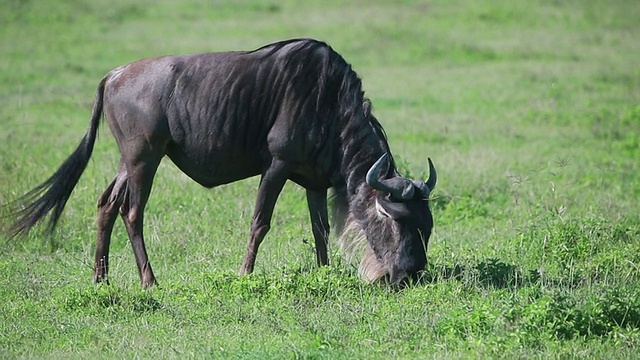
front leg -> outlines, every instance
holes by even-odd
[[[328,221],[327,200],[327,191],[325,189],[320,191],[312,190],[307,190],[306,193],[312,228],[312,232],[315,240],[315,246],[316,258],[318,266],[329,265],[328,252],[328,240],[330,229]]]
[[[253,272],[257,252],[260,245],[270,228],[270,224],[273,212],[277,199],[287,180],[293,167],[293,165],[280,160],[273,159],[268,169],[264,172],[260,181],[249,241],[243,264],[240,271],[240,275],[248,274]]]

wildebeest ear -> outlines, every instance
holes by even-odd
[[[411,212],[405,203],[392,201],[385,197],[380,197],[376,199],[376,208],[379,213],[385,216],[392,218],[393,220],[397,220],[411,216]]]
[[[370,100],[366,98],[365,98],[363,102],[363,111],[365,118],[368,118],[371,114],[372,108],[372,104]]]

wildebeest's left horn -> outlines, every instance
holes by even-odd
[[[428,199],[430,193],[434,188],[436,184],[437,180],[437,174],[434,166],[430,158],[428,158],[429,168],[429,177],[426,183],[422,181],[414,181],[414,185],[420,190],[424,198]]]
[[[433,164],[432,160],[428,157],[429,169],[429,177],[426,183],[430,190],[434,190],[437,180],[437,175],[435,167]]]
[[[389,179],[381,179],[382,170],[388,166],[388,154],[384,153],[372,166],[368,171],[366,175],[366,183],[374,189],[387,192],[391,195],[391,199],[397,201],[409,200],[413,197],[415,189],[414,188],[414,184],[410,181],[400,177],[396,177]]]

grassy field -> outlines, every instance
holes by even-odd
[[[90,164],[71,197],[55,237],[45,237],[39,228],[20,241],[0,236],[0,358],[408,358],[636,358],[640,341],[640,69],[640,4],[635,0],[603,1],[334,1],[329,5],[314,1],[125,1],[0,1],[0,205],[5,205],[48,178],[72,151],[87,129],[95,88],[105,72],[127,62],[155,55],[253,48],[282,38],[313,37],[327,41],[351,63],[361,78],[405,176],[427,176],[426,156],[433,158],[440,178],[432,205],[435,223],[424,281],[399,291],[364,284],[334,244],[331,250],[332,267],[316,268],[303,190],[289,183],[278,202],[272,228],[259,252],[254,275],[237,277],[246,244],[257,186],[255,178],[206,191],[185,177],[167,160],[161,165],[147,209],[145,229],[148,251],[161,287],[141,291],[133,255],[121,222],[116,224],[111,251],[110,286],[94,286],[91,281],[97,198],[115,174],[119,152],[104,125]]]

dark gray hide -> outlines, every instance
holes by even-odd
[[[435,184],[434,168],[427,184],[403,179],[397,174],[382,127],[370,112],[370,103],[364,98],[360,79],[343,58],[324,43],[314,40],[298,39],[271,44],[250,52],[231,52],[161,57],[142,60],[114,69],[103,78],[98,87],[89,129],[77,149],[49,179],[20,199],[24,204],[12,229],[14,235],[25,234],[51,211],[49,230],[53,230],[72,191],[89,160],[103,113],[121,152],[118,173],[98,201],[97,239],[94,281],[107,281],[110,236],[119,212],[123,220],[134,251],[142,286],[147,287],[157,283],[146,254],[143,236],[143,214],[158,165],[165,154],[187,175],[205,187],[212,187],[257,175],[261,176],[247,251],[240,273],[252,273],[258,248],[268,230],[277,198],[287,180],[292,180],[306,189],[318,264],[328,264],[327,241],[329,230],[327,208],[327,188],[334,187],[337,221],[355,223],[365,235],[382,275],[389,274],[394,282],[423,269],[426,263],[426,248],[433,223],[426,199]],[[378,159],[376,170],[369,174],[370,185],[364,180]]]

